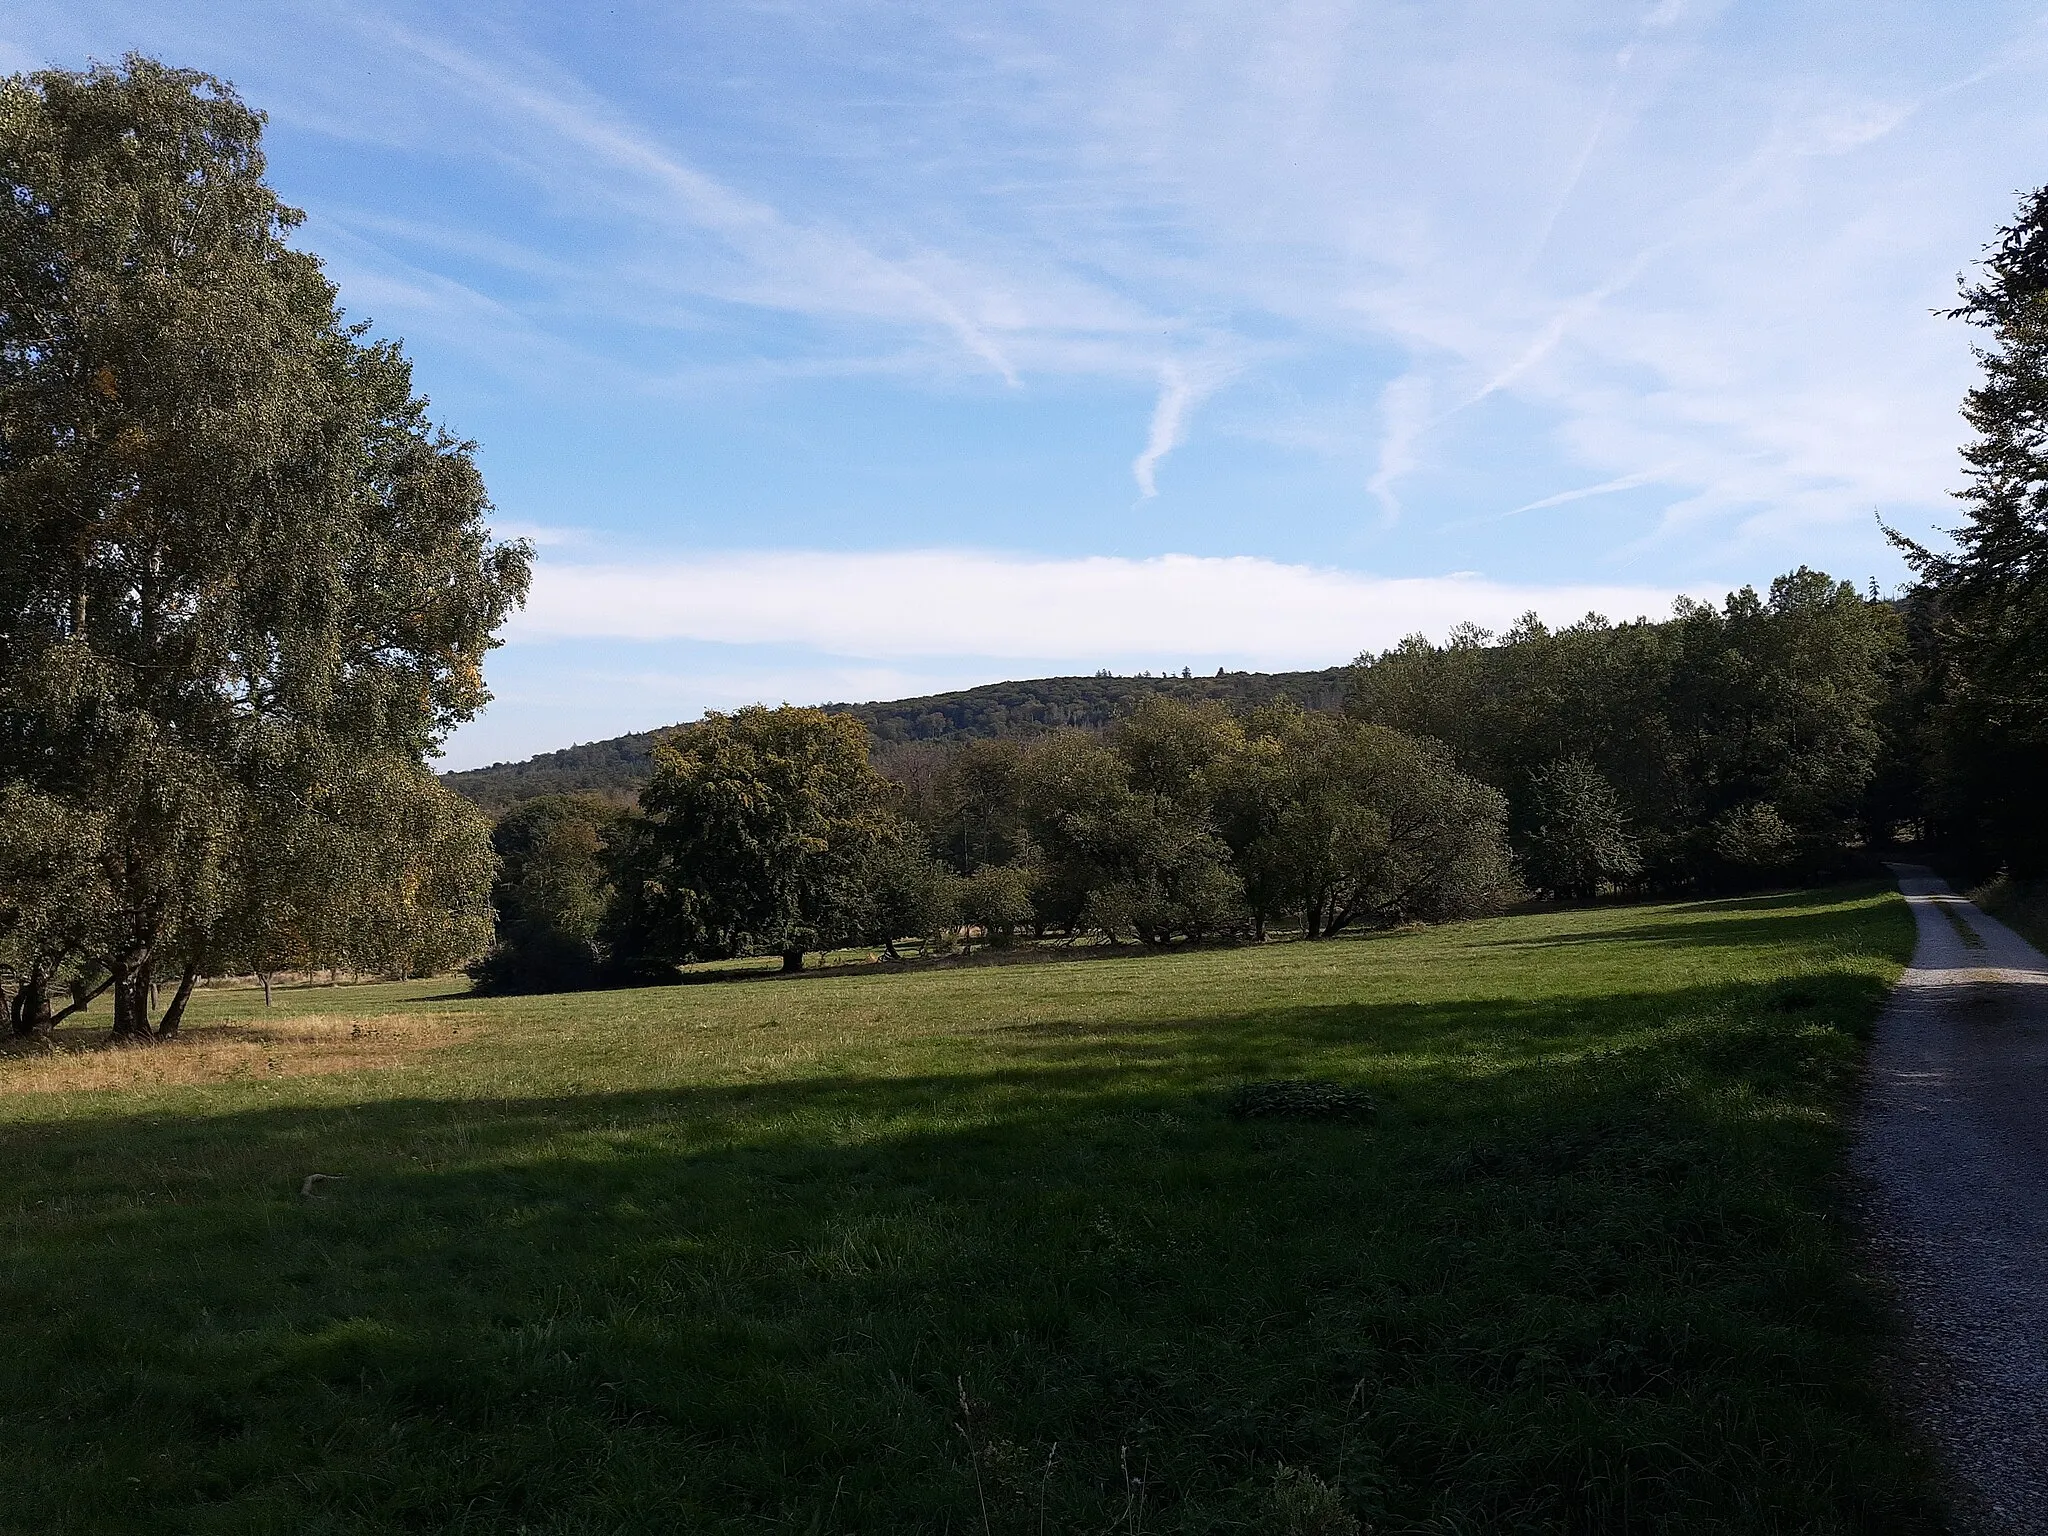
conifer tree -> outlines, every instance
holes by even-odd
[[[2016,217],[1988,248],[1978,280],[1964,285],[1961,305],[1948,313],[1983,329],[1987,339],[1975,349],[1984,376],[1964,400],[1963,414],[1976,439],[1964,449],[1966,522],[1951,532],[1952,552],[1935,551],[1893,534],[1922,577],[1933,606],[1941,719],[1936,814],[1951,836],[1992,862],[2003,860],[2025,875],[2048,870],[2048,803],[2040,792],[2048,780],[2048,186],[2026,195]]]

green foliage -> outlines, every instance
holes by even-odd
[[[1765,873],[1783,873],[1795,862],[1799,849],[1799,833],[1770,802],[1747,802],[1728,811],[1714,825],[1713,849],[1720,858],[1734,867]]]
[[[1130,714],[1143,700],[1156,697],[1185,702],[1209,701],[1240,711],[1286,697],[1306,707],[1336,708],[1344,698],[1349,671],[1342,667],[1302,673],[1227,673],[1211,678],[1148,677],[1087,677],[1008,681],[959,692],[880,703],[825,705],[828,712],[850,714],[867,726],[874,739],[877,765],[898,780],[916,780],[930,747],[987,741],[1024,741],[1062,729],[1102,731]],[[593,792],[622,805],[631,803],[653,772],[653,749],[681,727],[670,727],[542,754],[531,759],[443,775],[450,788],[495,814],[543,793]]]
[[[868,862],[865,912],[859,937],[868,943],[882,945],[894,956],[896,940],[910,936],[932,944],[948,937],[961,918],[961,882],[944,862],[932,855],[914,826],[898,823],[879,839]]]
[[[496,921],[496,942],[471,971],[483,990],[505,992],[562,990],[592,985],[598,978],[604,962],[598,936],[612,895],[606,840],[622,820],[622,812],[591,795],[562,795],[528,800],[499,821],[490,834],[498,870],[490,893]]]
[[[1153,944],[1230,932],[1240,924],[1243,903],[1227,850],[1215,836],[1198,808],[1135,780],[1123,743],[1065,731],[1034,746],[1021,785],[1021,816],[1042,866],[1037,884],[1039,920],[1069,932],[1092,927],[1117,942],[1134,938]]]
[[[1021,922],[1025,892],[1037,930],[1085,931],[1153,944],[1264,931],[1270,918],[1300,912],[1310,935],[1489,910],[1513,887],[1503,844],[1501,797],[1454,770],[1442,749],[1339,716],[1278,704],[1241,719],[1219,705],[1147,699],[1105,736],[1069,730],[1027,742],[977,742],[958,749],[906,797],[934,845],[954,859],[972,890],[1002,891],[1014,917],[990,920],[991,931],[1005,935]]]
[[[50,996],[61,966],[103,947],[101,925],[110,904],[104,871],[104,818],[16,784],[0,785],[0,975],[12,985],[1,991],[12,1034],[31,1035],[45,1032],[57,1022]]]
[[[806,951],[862,938],[873,908],[874,863],[897,832],[890,787],[869,765],[866,732],[857,720],[816,709],[754,707],[729,715],[712,713],[655,751],[656,774],[641,796],[646,818],[635,826],[620,865],[621,914],[611,928],[613,941],[635,958],[671,961],[773,952],[796,970]]]
[[[218,80],[132,56],[121,66],[7,77],[0,92],[0,370],[0,781],[59,805],[97,838],[103,895],[90,932],[75,935],[115,976],[117,1032],[146,1033],[149,981],[167,960],[190,976],[228,952],[334,959],[306,947],[321,933],[402,972],[451,954],[476,933],[479,830],[423,773],[423,758],[487,700],[479,667],[497,626],[526,590],[528,549],[489,542],[472,447],[430,427],[401,352],[344,324],[318,260],[287,243],[300,218],[263,181],[262,118]],[[373,835],[423,839],[443,860],[427,869],[411,846],[365,847]],[[367,787],[393,804],[367,810],[347,797]],[[282,891],[288,871],[327,889]],[[269,914],[281,894],[304,920]]]
[[[492,913],[489,900],[495,868],[488,817],[441,787],[434,776],[414,762],[382,756],[359,765],[348,780],[349,814],[332,819],[326,828],[324,869],[331,893],[325,905],[332,928],[319,950],[363,971],[397,977],[443,974],[479,954],[492,938]]]
[[[980,930],[985,941],[992,947],[1006,947],[1014,941],[1019,929],[1028,926],[1035,917],[1034,889],[1035,871],[1020,865],[985,865],[957,883],[953,907],[960,921]]]
[[[1593,765],[1579,758],[1563,758],[1532,773],[1526,801],[1526,828],[1520,840],[1527,879],[1536,890],[1558,897],[1584,899],[1633,878],[1641,868],[1639,849],[1613,787]]]
[[[1311,938],[1356,924],[1374,926],[1469,915],[1496,909],[1516,890],[1505,842],[1507,802],[1498,792],[1456,770],[1442,746],[1341,716],[1280,707],[1253,718],[1246,729],[1251,790],[1239,792],[1235,804],[1258,795],[1264,815],[1238,822],[1249,836],[1242,853],[1265,898],[1296,907]]]
[[[1889,1342],[1843,1190],[1862,1044],[1912,939],[1897,896],[1864,889],[1733,901],[1557,910],[1360,938],[1026,964],[508,998],[446,997],[447,983],[283,990],[269,1015],[248,991],[200,992],[194,1034],[324,1014],[378,1036],[404,1019],[457,1040],[388,1070],[0,1095],[8,1162],[0,1302],[13,1322],[1,1386],[0,1529],[45,1532],[555,1532],[1178,1533],[1507,1532],[1921,1536],[1943,1528],[1929,1471],[1889,1409],[1878,1358]],[[1371,1098],[1371,1119],[1231,1118],[1232,1089],[1268,1079],[1335,1081]],[[311,1170],[347,1176],[300,1195]],[[45,1070],[39,1051],[0,1072]]]
[[[2048,186],[2025,195],[2015,220],[2001,231],[1985,256],[1981,278],[1965,287],[1953,313],[1986,333],[1976,353],[1984,378],[1965,398],[1962,412],[1976,439],[1966,448],[1965,524],[1952,532],[1953,551],[1935,552],[1893,535],[1923,580],[1928,669],[1924,700],[1934,720],[1926,739],[1933,829],[1952,857],[1990,870],[2007,863],[2022,879],[2048,872],[2048,726]]]
[[[1439,648],[1417,636],[1379,657],[1361,657],[1349,712],[1446,745],[1460,768],[1518,799],[1516,825],[1531,828],[1531,766],[1580,758],[1610,783],[1639,842],[1643,883],[1669,889],[1755,876],[1756,866],[1733,866],[1720,852],[1726,819],[1748,806],[1769,804],[1791,832],[1791,853],[1776,869],[1811,876],[1838,866],[1870,828],[1868,794],[1888,760],[1887,724],[1904,662],[1904,625],[1894,607],[1803,567],[1773,581],[1766,596],[1744,587],[1718,607],[1682,599],[1671,620],[1613,625],[1596,615],[1553,633],[1531,615],[1499,639],[1468,627]]]
[[[1298,1468],[1282,1466],[1273,1483],[1270,1523],[1267,1528],[1278,1536],[1360,1536],[1363,1526],[1346,1506],[1339,1492],[1314,1474]]]

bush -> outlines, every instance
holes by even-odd
[[[593,796],[559,795],[528,801],[514,809],[492,831],[492,845],[500,864],[491,899],[497,918],[497,942],[469,971],[483,991],[512,992],[568,990],[595,984],[603,962],[598,933],[613,892],[604,856],[608,836],[621,821],[624,813]]]
[[[980,930],[984,943],[1001,949],[1013,943],[1018,929],[1030,923],[1034,916],[1035,873],[1023,865],[987,865],[957,883],[956,910],[960,921]]]

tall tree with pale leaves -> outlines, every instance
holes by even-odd
[[[362,814],[351,793],[440,793],[421,767],[447,733],[487,701],[480,663],[527,587],[530,549],[491,541],[473,447],[432,426],[401,351],[345,321],[318,260],[289,243],[302,218],[266,184],[261,115],[217,79],[132,55],[119,66],[12,76],[0,87],[0,531],[0,784],[23,790],[6,804],[52,803],[92,815],[105,900],[85,944],[112,974],[117,1034],[148,1034],[150,981],[169,965],[185,981],[164,1022],[173,1029],[191,979],[223,945],[249,863],[307,840],[306,818],[349,830],[350,860],[319,873],[330,899],[350,878],[384,882],[418,852],[367,845],[445,822],[434,845],[470,883],[490,878],[483,827],[458,816]],[[390,901],[354,930],[387,953],[408,948]],[[409,870],[400,883],[429,890],[441,876]]]

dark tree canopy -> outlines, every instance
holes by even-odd
[[[254,864],[318,842],[318,824],[346,829],[360,856],[322,875],[330,908],[353,868],[364,878],[349,941],[388,957],[408,949],[396,926],[442,919],[379,891],[411,854],[364,852],[363,839],[424,833],[420,815],[365,813],[342,786],[407,784],[399,800],[421,807],[423,759],[487,700],[480,666],[496,629],[525,594],[529,550],[490,542],[473,448],[430,425],[401,351],[344,322],[318,260],[287,242],[300,219],[265,183],[261,116],[217,79],[131,56],[120,68],[41,72],[0,82],[0,501],[0,780],[93,818],[105,895],[89,935],[18,932],[10,941],[30,969],[60,964],[75,947],[101,955],[115,980],[117,1031],[144,1034],[149,978],[167,960],[191,975],[229,950],[268,946],[247,898]],[[420,812],[446,825],[426,842],[473,868],[483,833],[473,817]]]
[[[2001,230],[1953,314],[1985,333],[1975,353],[1984,377],[1966,396],[1962,414],[1976,436],[1965,450],[1965,523],[1951,532],[1952,550],[1935,551],[1894,535],[1923,580],[1930,671],[1924,703],[1929,712],[1930,814],[1956,855],[1987,868],[2006,863],[2025,876],[2048,872],[2048,632],[2048,186],[2026,195],[2013,222]]]
[[[1446,745],[1458,767],[1513,797],[1526,853],[1535,767],[1569,758],[1584,761],[1611,786],[1638,842],[1642,884],[1663,889],[1833,869],[1870,835],[1868,794],[1893,748],[1885,727],[1905,657],[1904,626],[1894,606],[1803,567],[1773,581],[1765,594],[1743,587],[1718,606],[1684,600],[1671,620],[1614,625],[1597,616],[1552,632],[1531,615],[1502,637],[1469,628],[1439,647],[1417,637],[1378,657],[1361,657],[1349,712]],[[1768,867],[1747,858],[1760,847],[1752,833],[1782,826],[1786,840]]]
[[[593,795],[545,796],[522,804],[495,824],[491,841],[499,862],[491,897],[496,919],[496,944],[472,971],[485,990],[513,992],[560,990],[592,985],[604,966],[599,934],[612,894],[606,840],[620,824],[623,812]]]

